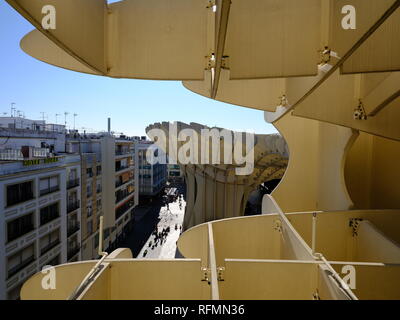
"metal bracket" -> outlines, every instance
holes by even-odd
[[[367,115],[364,108],[363,104],[361,100],[359,100],[359,104],[355,110],[354,108],[354,112],[353,116],[355,120],[367,120]]]
[[[225,279],[224,275],[225,273],[225,267],[217,267],[217,273],[218,281],[224,281]]]
[[[208,0],[208,3],[206,7],[207,9],[211,8],[216,5],[216,1],[214,0]]]
[[[313,294],[313,300],[322,300],[320,298],[318,289],[316,289],[316,290]]]
[[[223,56],[222,59],[221,64],[221,68],[224,69],[229,69],[229,56]]]
[[[288,106],[289,102],[288,104],[288,100],[285,94],[283,94],[283,95],[279,97],[279,104],[277,105],[281,106],[285,106],[284,107]]]
[[[210,69],[215,68],[216,63],[215,58],[215,56],[213,52],[212,54],[205,56],[206,62],[206,70],[212,70]]]
[[[349,227],[353,228],[352,229],[352,235],[353,237],[358,235],[358,231],[359,225],[360,222],[364,220],[360,218],[353,218],[351,219],[350,219],[349,223]]]
[[[279,232],[282,233],[282,223],[280,219],[278,219],[274,221],[274,225],[273,228],[274,230]]]
[[[331,49],[330,51],[329,47],[325,46],[323,50],[320,50],[318,51],[320,55],[321,59],[319,64],[326,64],[330,62],[331,58]]]
[[[201,269],[202,275],[201,281],[205,281],[210,282],[210,276],[211,272],[209,268],[202,267]]]
[[[328,46],[325,46],[324,49],[318,51],[320,55],[321,59],[319,65],[322,65],[327,64],[331,61],[332,57],[337,59],[341,59],[336,52],[332,51]]]

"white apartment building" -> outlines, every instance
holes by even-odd
[[[41,270],[43,266],[80,260],[80,220],[81,216],[80,207],[80,156],[65,154],[65,135],[63,126],[50,127],[43,121],[36,121],[18,117],[0,117],[0,124],[0,279],[0,299],[14,299],[18,298],[21,286],[25,279],[30,275]]]
[[[103,248],[111,250],[117,247],[118,243],[131,228],[133,219],[133,209],[139,202],[138,171],[136,167],[138,163],[135,151],[135,140],[125,137],[117,138],[107,133],[100,134],[87,134],[81,135],[77,134],[67,137],[67,151],[71,153],[79,153],[81,157],[81,169],[82,185],[81,189],[82,207],[82,223],[81,236],[82,260],[95,259],[98,255],[99,233],[99,216],[104,215],[104,239]]]
[[[80,240],[79,226],[80,222],[79,198],[80,192],[79,179],[77,175],[80,170],[80,156],[63,155],[49,158],[36,158],[31,160],[5,161],[0,161],[0,209],[2,213],[0,219],[1,240],[0,245],[0,299],[18,299],[20,287],[26,278],[42,269],[46,265],[54,265],[80,259],[78,247]],[[72,203],[76,204],[73,211],[69,209]]]
[[[138,155],[135,151],[136,140],[122,136],[117,138],[107,133],[94,135],[66,134],[63,126],[25,119],[0,118],[0,196],[0,299],[17,299],[23,282],[31,275],[42,270],[43,266],[97,258],[99,242],[99,216],[104,215],[105,227],[103,248],[111,250],[117,247],[118,243],[131,228],[133,220],[133,209],[139,202]]]

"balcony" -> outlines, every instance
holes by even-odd
[[[129,168],[129,166],[122,166],[120,167],[116,167],[115,171],[118,172],[123,171],[121,170],[125,170]]]
[[[116,199],[115,203],[117,204],[123,200],[134,194],[134,190],[133,192],[129,192],[126,190],[124,191],[118,191],[116,195]]]
[[[115,211],[115,218],[116,220],[120,217],[130,209],[134,207],[134,202],[133,200],[129,200]]]
[[[79,199],[78,201],[68,203],[67,206],[67,213],[69,213],[78,209],[79,209],[80,205]]]
[[[67,236],[69,237],[75,233],[80,229],[80,223],[76,221],[77,222],[74,222],[69,225],[68,224],[67,232]]]
[[[58,239],[50,243],[40,250],[41,254],[42,255],[49,251],[50,250],[55,247],[59,244],[60,244],[60,240]]]
[[[67,189],[75,188],[75,187],[79,186],[80,182],[78,178],[77,179],[69,180],[67,183]]]
[[[75,247],[71,249],[68,249],[67,254],[67,260],[68,260],[72,259],[75,255],[79,253],[80,249],[79,247]]]
[[[121,181],[117,181],[115,184],[115,188],[117,188],[121,186],[127,182],[124,182],[120,180]]]
[[[118,156],[131,155],[131,154],[130,150],[116,150],[115,155]]]
[[[52,193],[56,192],[60,190],[59,186],[55,186],[55,187],[48,188],[41,190],[40,191],[40,196],[42,196]]]
[[[9,270],[8,271],[8,278],[9,278],[16,274],[23,269],[33,262],[35,260],[34,255],[32,255],[23,261],[18,265],[14,267]]]

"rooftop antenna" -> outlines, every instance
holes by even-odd
[[[60,114],[56,113],[55,116],[56,120],[56,124],[58,124],[58,116],[60,116]]]
[[[70,113],[68,112],[64,112],[65,120],[65,130],[67,127],[67,115]]]
[[[74,128],[73,126],[75,132],[75,118],[79,115],[75,113],[73,114],[74,118]]]
[[[16,103],[12,102],[11,105],[11,117],[13,117],[14,112],[15,108],[16,107],[14,107]]]

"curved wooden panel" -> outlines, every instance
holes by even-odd
[[[266,111],[275,112],[277,107],[281,102],[281,97],[285,95],[289,105],[292,105],[300,99],[324,74],[321,70],[317,76],[270,79],[252,79],[230,80],[230,70],[222,69],[221,76],[217,95],[214,100],[241,106]],[[211,97],[211,72],[205,71],[205,81],[183,81],[184,87],[193,92],[209,98]]]
[[[23,16],[58,46],[79,61],[95,72],[104,74],[106,73],[105,52],[105,41],[104,32],[106,24],[106,14],[107,2],[104,0],[71,0],[67,1],[61,0],[6,0],[12,6]],[[45,16],[42,12],[43,7],[47,5],[52,5],[56,10],[56,28],[45,30],[42,26],[42,20]]]
[[[190,1],[184,0],[166,0],[162,1],[156,0],[126,0],[110,5],[111,13],[109,19],[109,40],[108,47],[110,51],[110,76],[117,77],[132,78],[178,80],[202,80],[204,75],[204,69],[206,65],[207,45],[207,13],[206,2],[199,0]]]
[[[39,60],[52,65],[74,71],[98,75],[100,75],[67,53],[59,47],[38,30],[34,30],[29,33],[21,40],[20,45],[22,50],[29,55]]]
[[[218,91],[215,100],[219,101],[256,109],[270,111],[275,111],[276,107],[280,101],[279,97],[285,93],[285,79],[261,79],[229,80],[229,70],[221,70],[221,76]],[[184,87],[191,91],[206,97],[210,98],[210,86],[211,76],[210,72],[206,72],[205,81],[184,81],[183,83]]]
[[[388,76],[377,73],[365,74],[361,76],[357,75],[340,75],[338,70],[301,102],[296,107],[293,112],[293,115],[331,123],[355,129],[391,139],[400,140],[400,128],[398,124],[398,120],[400,116],[400,98],[389,99],[398,92],[399,71]],[[366,114],[370,114],[366,120],[359,120],[354,118],[355,109],[359,106],[360,98],[363,103]]]
[[[229,57],[229,67],[231,71],[231,79],[267,78],[276,77],[309,76],[317,74],[317,65],[319,61],[318,50],[320,50],[321,0],[234,0],[231,5],[227,36],[224,55]]]
[[[362,0],[331,0],[332,15],[330,25],[330,46],[341,58],[354,45],[385,12],[397,0],[372,0],[368,1]],[[400,70],[400,44],[398,37],[400,30],[400,11],[398,8],[383,24],[344,64],[341,69],[342,73],[383,72]],[[355,9],[356,29],[344,29],[342,26],[342,19],[347,15],[342,13],[342,8],[346,5],[352,5]]]

